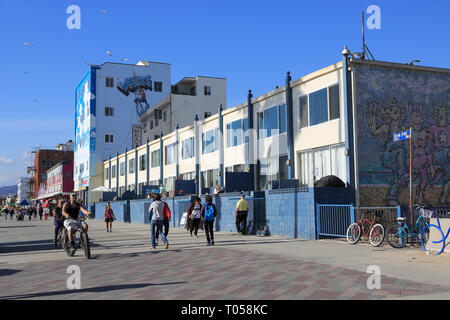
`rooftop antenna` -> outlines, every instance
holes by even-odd
[[[370,50],[367,46],[365,42],[365,18],[364,11],[362,11],[362,54],[360,58],[364,60],[367,56],[368,57],[367,53],[369,54],[373,61],[374,60],[375,60]]]

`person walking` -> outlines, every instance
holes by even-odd
[[[44,210],[44,216],[46,222],[47,220],[49,215],[50,209],[49,210],[48,205]]]
[[[13,220],[14,215],[15,211],[14,208],[11,208],[9,212],[10,216],[10,220]]]
[[[206,195],[207,196],[205,198],[206,202],[202,209],[201,214],[202,217],[204,222],[204,227],[208,246],[213,245],[214,245],[214,230],[213,232],[215,218],[217,215],[217,211],[216,207],[214,203],[212,203],[213,200],[211,195]]]
[[[42,219],[43,214],[44,212],[44,208],[43,210],[42,206],[39,206],[39,216],[41,221]]]
[[[106,224],[107,232],[112,232],[112,223],[115,219],[115,217],[112,209],[111,208],[110,204],[109,202],[106,206],[104,216],[104,220]]]
[[[188,217],[190,221],[190,234],[192,238],[193,234],[198,238],[198,230],[200,225],[202,208],[201,199],[198,197],[196,197],[193,204],[191,204],[191,206],[188,211]]]
[[[170,209],[168,205],[165,201],[162,201],[164,205],[163,214],[163,224],[164,234],[166,238],[167,238],[169,230],[170,221],[171,217],[171,213]],[[159,234],[158,230],[156,233],[156,245],[158,244]]]
[[[245,194],[241,193],[240,199],[237,203],[235,214],[236,220],[236,224],[237,232],[242,235],[246,235],[247,222],[247,218],[249,207],[248,203],[245,199]],[[243,226],[241,229],[241,224],[243,224]]]
[[[155,194],[154,199],[150,206],[149,211],[149,221],[151,221],[151,240],[152,244],[151,249],[156,249],[156,232],[160,235],[165,245],[165,249],[168,249],[169,243],[166,237],[162,231],[164,204],[161,200],[161,194]]]
[[[28,218],[29,216],[29,221],[31,221],[32,217],[32,215],[33,211],[31,207],[30,206],[27,210]]]
[[[59,230],[64,227],[64,218],[62,214],[62,210],[63,206],[64,203],[62,199],[59,199],[57,205],[53,210],[54,216],[54,227],[55,225],[54,234],[54,243],[56,250],[57,248],[57,238]]]

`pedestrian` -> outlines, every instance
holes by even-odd
[[[14,208],[11,208],[9,212],[10,216],[10,220],[13,220],[13,217],[15,212]]]
[[[36,206],[35,208],[34,206],[32,207],[33,213],[33,217],[36,218],[37,214]]]
[[[39,206],[39,216],[41,221],[42,219],[42,218],[44,210],[43,210],[42,206]]]
[[[215,218],[217,215],[217,211],[216,207],[212,202],[213,200],[211,195],[206,195],[205,200],[206,202],[202,209],[201,214],[202,217],[204,222],[204,227],[208,246],[213,245],[214,245],[214,230],[213,232]]]
[[[46,221],[47,221],[49,214],[50,210],[47,205],[46,208],[44,210],[44,217]]]
[[[106,224],[107,232],[112,232],[112,223],[115,219],[116,220],[112,209],[111,208],[109,201],[108,204],[106,206],[104,216],[104,220]]]
[[[164,231],[163,231],[166,238],[167,238],[169,230],[170,221],[171,217],[171,213],[170,209],[168,205],[165,201],[162,201],[164,205],[163,214],[163,227]],[[156,235],[156,246],[158,243],[159,233],[157,230]]]
[[[201,219],[201,214],[202,208],[201,199],[198,197],[196,197],[193,204],[192,203],[188,211],[188,217],[190,221],[190,235],[192,238],[194,232],[195,237],[199,238],[198,237],[198,230],[200,225]]]
[[[59,199],[58,202],[57,206],[53,209],[54,217],[54,224],[55,228],[54,233],[54,241],[55,247],[57,250],[57,238],[60,228],[63,228],[64,224],[64,218],[62,214],[62,210],[63,204],[64,204],[62,199]]]
[[[151,221],[151,238],[152,244],[151,248],[156,250],[156,231],[160,235],[165,245],[165,249],[168,249],[169,243],[167,239],[162,231],[163,213],[164,209],[164,204],[161,200],[161,194],[155,194],[154,199],[150,206],[149,211],[149,221]]]
[[[236,224],[237,232],[242,235],[246,235],[247,222],[247,218],[249,206],[247,201],[245,199],[245,194],[241,193],[240,199],[237,203],[236,210],[235,209]],[[241,224],[243,224],[243,226],[241,229]]]
[[[32,217],[32,215],[33,211],[31,207],[30,206],[27,210],[28,218],[29,216],[29,221],[31,221]]]

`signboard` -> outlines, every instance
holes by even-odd
[[[132,126],[132,149],[133,149],[142,145],[142,128],[140,125],[134,124]]]
[[[398,141],[410,139],[411,134],[410,129],[395,133],[394,134],[394,141]]]

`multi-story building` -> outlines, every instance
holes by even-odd
[[[133,125],[138,124],[138,118],[171,92],[170,77],[170,65],[165,63],[141,61],[135,65],[118,63],[105,63],[101,65],[92,65],[76,88],[75,103],[75,148],[74,171],[74,190],[78,192],[81,199],[87,201],[90,195],[89,191],[101,185],[103,171],[102,162],[112,154],[120,153],[132,147],[133,137]]]
[[[191,124],[193,115],[198,114],[202,120],[216,113],[219,105],[226,107],[226,79],[212,77],[198,76],[196,77],[185,77],[177,83],[171,86],[171,93],[142,115],[139,119],[142,125],[142,141],[158,139],[161,134],[165,135],[175,130],[176,126],[183,127],[187,126]],[[155,110],[159,110],[158,111],[155,117]]]
[[[343,50],[343,60],[291,82],[290,74],[286,78],[286,85],[254,98],[249,94],[247,102],[234,106],[206,119],[197,121],[191,116],[192,125],[181,128],[104,162],[104,186],[118,191],[119,195],[125,190],[136,190],[140,194],[142,185],[163,184],[172,190],[176,176],[186,179],[197,178],[197,191],[217,184],[226,185],[225,172],[240,171],[251,172],[256,190],[271,189],[275,180],[296,179],[299,186],[313,186],[314,182],[327,175],[336,175],[346,183],[357,206],[380,206],[409,205],[409,141],[394,141],[393,134],[412,127],[412,151],[413,203],[447,207],[450,203],[450,172],[449,168],[450,132],[449,110],[450,90],[450,69],[425,67],[406,64],[355,59],[348,50]]]
[[[47,170],[52,167],[56,164],[62,161],[73,162],[74,156],[73,146],[73,142],[74,141],[70,140],[64,144],[58,145],[55,150],[46,149],[42,149],[35,151],[34,165],[31,169],[33,186],[32,187],[33,192],[32,199],[38,200],[47,193]]]
[[[17,184],[17,200],[19,203],[25,200],[30,203],[31,202],[30,191],[30,186],[29,182],[30,178],[24,177],[22,177],[18,179]]]

